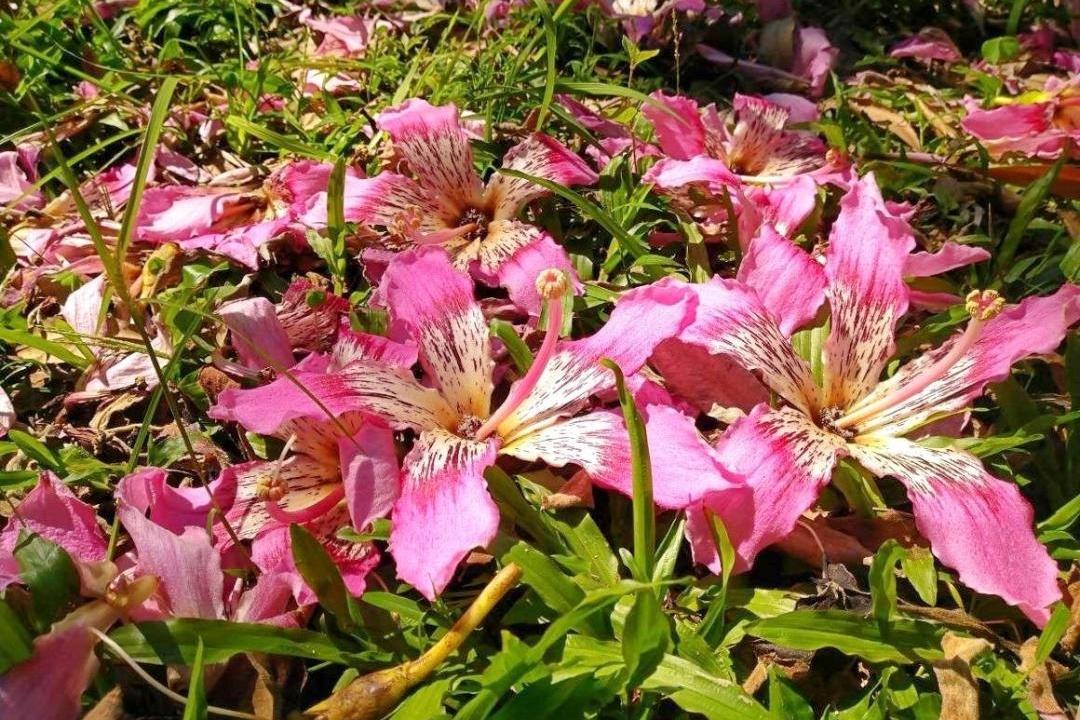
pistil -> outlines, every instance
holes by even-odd
[[[563,321],[563,296],[569,291],[570,285],[569,279],[563,271],[551,267],[539,273],[536,282],[537,291],[546,304],[546,322],[544,339],[526,375],[512,387],[505,401],[487,420],[476,433],[475,439],[481,441],[493,434],[500,424],[505,420],[519,407],[535,388],[545,368],[553,356]]]
[[[948,353],[906,384],[876,401],[861,407],[857,407],[832,423],[835,427],[842,430],[850,428],[911,398],[939,379],[966,354],[979,338],[987,322],[997,316],[1004,307],[1005,301],[995,290],[974,290],[966,297],[966,308],[970,315],[970,320],[964,332]]]

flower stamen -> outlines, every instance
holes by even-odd
[[[536,282],[537,291],[546,304],[546,318],[545,335],[540,348],[526,374],[519,382],[514,385],[506,399],[478,430],[475,435],[476,440],[481,441],[493,434],[498,426],[516,410],[535,388],[545,368],[554,354],[556,344],[559,338],[563,320],[563,298],[570,288],[570,282],[565,272],[554,268],[548,268],[538,274]]]
[[[994,290],[975,290],[968,294],[965,303],[970,319],[965,331],[949,351],[942,357],[908,383],[882,398],[861,407],[857,406],[843,416],[832,423],[836,429],[846,430],[909,399],[945,375],[947,371],[961,359],[979,338],[987,322],[1000,314],[1005,304],[1004,299]]]

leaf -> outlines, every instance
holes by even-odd
[[[42,467],[63,475],[67,475],[63,462],[60,457],[43,443],[23,430],[11,429],[8,434],[8,439],[16,445],[25,455],[38,463]]]
[[[1009,268],[1024,234],[1035,215],[1045,201],[1050,189],[1065,163],[1067,155],[1063,153],[1061,158],[1048,168],[1044,174],[1029,185],[1023,194],[1015,215],[1010,223],[1006,234],[997,251],[994,265],[996,273]]]
[[[669,620],[662,611],[656,595],[649,589],[637,593],[623,628],[622,647],[623,657],[627,669],[626,690],[636,689],[646,678],[652,674],[671,645],[671,629]]]
[[[257,652],[322,661],[345,665],[356,665],[366,660],[359,647],[351,643],[311,630],[217,620],[199,619],[176,619],[167,621],[136,623],[117,628],[110,635],[127,653],[140,663],[192,665],[200,639],[205,647],[205,664],[222,663],[238,653]]]
[[[293,561],[302,577],[315,593],[321,605],[339,621],[344,629],[350,629],[355,626],[352,616],[351,599],[339,570],[321,543],[299,524],[293,523],[289,527]]]
[[[537,112],[536,131],[541,129],[550,111],[550,107],[554,96],[557,74],[557,45],[558,41],[555,24],[550,11],[550,3],[546,0],[534,0],[534,4],[540,12],[543,21],[546,50],[545,55],[546,59],[545,82],[543,96]]]
[[[746,625],[746,633],[785,647],[802,650],[816,650],[826,647],[832,647],[846,654],[861,657],[871,662],[887,662],[908,663],[941,658],[940,639],[942,632],[936,625],[921,621],[904,619],[893,620],[884,628],[875,623],[868,623],[858,613],[836,610],[817,611],[809,610],[799,610],[782,615],[752,621]]]
[[[33,598],[32,610],[39,628],[44,631],[60,617],[62,609],[69,604],[78,593],[80,585],[79,575],[74,563],[63,548],[47,539],[35,534],[30,534],[22,532],[13,553],[18,563],[21,579],[27,586]]]
[[[182,720],[207,720],[207,705],[203,664],[204,664],[204,647],[200,638],[197,645],[194,659],[191,669],[191,676],[185,708]]]
[[[979,720],[979,695],[977,682],[972,676],[970,664],[977,656],[992,649],[992,645],[984,639],[967,637],[948,632],[942,640],[943,658],[934,663],[934,673],[937,678],[942,698],[940,717],[958,720]]]
[[[814,720],[815,716],[813,708],[798,692],[795,688],[774,666],[769,666],[768,704],[769,709],[774,717],[789,720]]]
[[[927,605],[932,606],[936,605],[937,599],[938,583],[937,572],[932,553],[926,548],[919,546],[908,547],[900,560],[903,572],[920,597]]]
[[[643,682],[641,689],[669,693],[669,698],[687,712],[700,713],[710,720],[767,720],[773,716],[731,680],[713,675],[688,660],[671,655],[665,655],[652,675]],[[573,636],[567,639],[561,665],[567,672],[577,667],[594,674],[605,667],[621,665],[623,661],[619,645],[614,642],[597,640],[580,636]]]
[[[981,48],[981,54],[984,59],[991,63],[998,64],[1012,60],[1019,56],[1021,47],[1017,38],[1010,36],[1002,36],[1004,37],[993,38],[984,42]]]
[[[897,587],[895,569],[897,564],[905,554],[904,548],[893,539],[885,541],[874,555],[869,573],[869,581],[871,590],[873,615],[878,624],[885,627],[896,613],[897,603]]]
[[[13,666],[30,658],[33,650],[32,637],[30,633],[10,606],[4,599],[0,598],[0,676]]]
[[[1049,658],[1052,652],[1061,640],[1069,626],[1071,617],[1070,608],[1063,603],[1057,602],[1051,615],[1039,637],[1032,664],[1036,666],[1041,665]]]
[[[496,318],[491,320],[489,326],[490,332],[502,342],[514,363],[518,373],[525,373],[531,365],[533,360],[533,355],[512,324]]]

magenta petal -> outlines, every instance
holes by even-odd
[[[354,527],[360,529],[367,527],[373,520],[388,515],[399,494],[399,471],[393,435],[388,429],[373,422],[365,422],[351,438],[342,438],[338,442],[341,470],[351,520]]]
[[[145,514],[149,510],[151,521],[179,535],[188,527],[205,528],[207,516],[212,508],[210,494],[205,487],[175,488],[166,483],[166,472],[158,468],[147,468],[135,472],[122,479],[116,488],[115,498]],[[225,504],[229,493],[220,481],[214,481],[208,486],[219,503]]]
[[[690,98],[678,95],[667,95],[657,90],[649,97],[661,107],[651,103],[644,104],[641,111],[654,126],[657,142],[665,155],[676,160],[687,160],[706,153],[705,141],[706,137],[705,130],[700,117],[700,110],[697,102]]]
[[[763,405],[731,426],[716,447],[718,460],[730,473],[741,476],[753,494],[729,493],[717,496],[706,496],[702,503],[689,508],[687,532],[696,562],[708,565],[715,573],[721,569],[704,510],[708,508],[722,520],[737,554],[735,571],[748,569],[760,551],[790,534],[802,513],[811,507],[830,478],[837,456],[843,452],[843,443],[836,437],[821,431],[802,414],[789,409],[774,411]]]
[[[31,176],[24,168],[17,151],[0,152],[0,207],[11,205],[12,210],[20,212],[41,207],[45,203],[40,191],[34,191]]]
[[[503,158],[503,168],[551,181],[563,186],[590,185],[597,181],[598,176],[582,159],[554,139],[542,134],[533,134],[510,149]],[[488,185],[488,197],[495,205],[495,220],[514,219],[520,208],[533,199],[547,195],[548,191],[530,180],[497,174]]]
[[[60,546],[77,561],[97,562],[105,558],[107,547],[106,538],[98,524],[94,509],[76,498],[69,488],[50,472],[41,473],[38,484],[17,507],[17,511],[0,533],[0,551],[9,556],[16,545],[21,531],[37,534]]]
[[[705,185],[711,192],[719,192],[726,188],[739,188],[742,182],[723,162],[717,159],[700,155],[686,160],[664,159],[648,170],[643,178],[643,182],[653,183],[661,191],[675,190],[689,184],[699,183]]]
[[[222,392],[208,414],[214,419],[238,422],[247,430],[262,434],[272,434],[287,421],[299,418],[326,418],[364,409],[364,403],[356,397],[340,374],[293,372],[266,385],[250,389],[229,389]]]
[[[1048,617],[1047,607],[1062,597],[1057,582],[1058,567],[1032,532],[1034,511],[1014,484],[989,475],[975,456],[956,450],[927,448],[901,438],[891,438],[869,446],[853,445],[852,452],[873,474],[894,476],[908,488],[918,529],[930,542],[933,553],[946,565],[958,571],[961,582],[976,591],[997,595],[1020,608],[1041,626]]]
[[[394,506],[389,547],[397,565],[398,577],[413,585],[425,597],[432,601],[448,584],[457,566],[473,548],[486,546],[494,537],[498,528],[499,512],[488,492],[483,476],[484,469],[493,464],[496,456],[496,443],[467,441],[437,429],[422,433],[403,463],[403,478],[401,494]]]
[[[946,241],[938,251],[933,253],[919,252],[909,255],[905,264],[903,273],[905,277],[931,277],[961,267],[987,260],[992,256],[986,249]]]
[[[748,413],[755,405],[769,402],[769,390],[753,374],[737,361],[726,355],[710,353],[706,348],[674,339],[660,344],[649,362],[662,376],[666,387],[678,396],[689,402],[700,411],[708,413],[716,406],[723,408],[736,408]]]
[[[908,287],[902,280],[907,259],[915,244],[914,235],[906,222],[892,214],[885,205],[874,177],[868,176],[851,184],[849,191],[842,199],[840,213],[830,232],[826,266],[829,283],[828,297],[831,311],[831,330],[825,345],[825,379],[826,401],[831,406],[846,407],[865,396],[877,383],[885,364],[894,352],[894,328],[908,306]]]
[[[165,596],[165,601],[172,616],[179,617],[220,618],[225,616],[223,603],[224,579],[218,553],[212,546],[205,529],[189,528],[178,535],[144,517],[138,509],[124,504],[119,510],[121,521],[135,545],[138,557],[137,566],[140,573],[156,576],[159,580],[158,592]]]
[[[737,279],[754,288],[762,302],[777,321],[782,332],[788,336],[814,318],[824,301],[827,281],[824,268],[804,250],[780,235],[771,226],[765,225],[753,239],[738,269]]]
[[[267,298],[253,297],[228,303],[219,308],[218,313],[232,332],[232,343],[241,362],[250,369],[259,370],[269,367],[280,371],[291,367],[294,361],[289,339],[278,318],[274,305]]]
[[[545,232],[537,228],[532,228],[535,233],[535,240],[521,247],[504,263],[499,267],[496,279],[499,285],[506,288],[512,302],[519,308],[534,316],[540,316],[542,303],[536,288],[536,280],[540,272],[549,268],[555,268],[564,272],[573,279],[575,286],[581,286],[576,277],[576,273],[566,251]]]
[[[84,625],[75,624],[60,630],[51,631],[35,640],[31,658],[13,667],[0,676],[0,717],[13,719],[22,718],[37,720],[76,720],[81,714],[81,695],[87,688],[99,664],[93,650],[97,640]]]
[[[810,84],[810,96],[820,97],[830,73],[839,55],[839,49],[831,45],[823,29],[814,27],[808,27],[797,30],[796,53],[791,69],[792,73],[805,79]]]
[[[962,55],[947,33],[938,28],[929,27],[921,29],[918,34],[899,43],[892,48],[889,53],[890,57],[899,58],[908,57],[926,60],[937,60],[947,62],[957,62],[962,60]]]

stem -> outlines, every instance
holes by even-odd
[[[505,566],[483,589],[465,612],[445,635],[417,659],[360,677],[326,699],[305,711],[305,715],[323,720],[374,720],[387,714],[409,690],[426,680],[444,661],[460,647],[466,638],[486,617],[506,594],[518,584],[523,570],[514,562]]]

